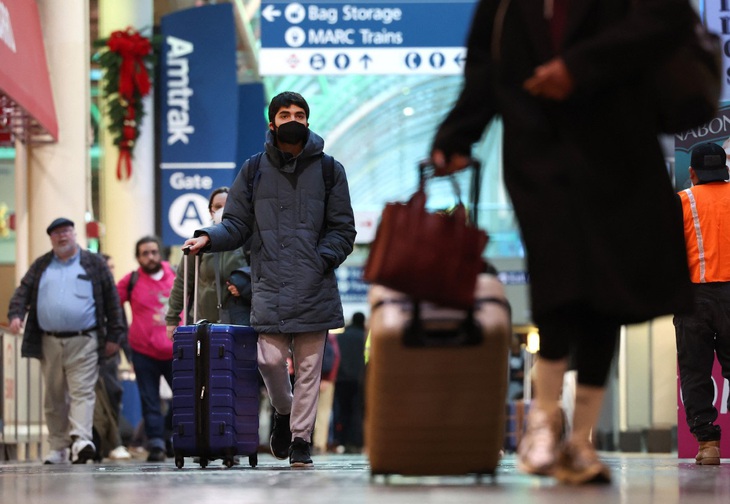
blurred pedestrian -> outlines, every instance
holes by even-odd
[[[692,150],[689,171],[692,187],[679,192],[684,216],[684,232],[695,303],[691,313],[675,316],[674,321],[676,335],[678,363],[681,388],[688,426],[699,445],[696,461],[697,465],[719,465],[721,457],[720,449],[721,427],[715,423],[719,414],[714,404],[716,390],[712,375],[713,364],[716,356],[722,368],[722,375],[730,380],[730,186],[727,182],[730,177],[725,150],[715,143],[703,143]]]
[[[24,327],[23,319],[28,316],[21,349],[22,356],[40,359],[44,383],[44,412],[49,435],[50,452],[44,460],[44,464],[85,463],[96,456],[96,447],[93,442],[93,418],[100,358],[117,354],[126,328],[123,314],[111,272],[100,255],[82,249],[77,245],[74,221],[62,217],[54,220],[46,229],[51,241],[52,250],[35,260],[11,298],[9,310],[10,332],[16,334]]]
[[[131,458],[131,454],[123,444],[119,427],[123,389],[119,374],[119,367],[121,360],[121,351],[100,361],[99,378],[96,387],[96,401],[94,415],[94,430],[98,433],[101,446],[95,446],[100,457],[108,457],[114,460],[127,460]],[[110,271],[114,276],[114,263],[112,257],[107,254],[101,254],[105,261]],[[129,356],[126,332],[120,343],[121,349]]]
[[[335,433],[336,443],[343,448],[346,453],[358,453],[362,450],[363,442],[364,379],[365,373],[365,356],[364,352],[365,340],[365,315],[361,312],[356,312],[352,315],[351,322],[342,333],[337,336],[341,359],[340,366],[335,387],[335,406],[336,416],[335,424],[336,428]]]
[[[197,313],[199,319],[204,319],[209,321],[242,325],[250,325],[251,294],[250,268],[247,259],[249,251],[239,248],[234,250],[202,255],[200,261],[199,270],[198,301]],[[184,304],[183,293],[183,261],[183,257],[177,270],[178,272],[170,294],[169,306],[166,317],[168,338],[172,339],[173,330],[180,324]],[[208,207],[211,219],[214,224],[220,223],[229,192],[229,187],[218,187],[210,194]],[[194,267],[188,267],[188,281],[190,302],[193,298],[192,291],[194,283]],[[192,301],[188,306],[192,316]]]
[[[323,360],[316,419],[312,439],[313,447],[316,453],[326,453],[328,450],[332,422],[334,397],[336,389],[335,385],[340,367],[341,361],[340,351],[336,334],[328,333]]]
[[[153,236],[145,236],[137,241],[135,248],[135,255],[140,267],[126,275],[117,283],[117,290],[122,304],[129,302],[132,314],[132,321],[129,328],[128,338],[132,353],[132,361],[141,400],[145,434],[147,439],[148,462],[163,462],[171,449],[171,431],[172,427],[171,408],[163,413],[163,401],[160,394],[161,377],[172,387],[172,341],[167,337],[165,320],[171,288],[175,279],[175,274],[168,262],[162,260],[160,240]],[[133,282],[133,288],[127,288]]]
[[[692,32],[694,15],[688,0],[547,0],[543,2],[483,0],[477,6],[469,37],[464,86],[457,102],[435,135],[431,156],[439,175],[465,168],[473,146],[494,116],[500,115],[504,124],[503,156],[504,180],[516,212],[527,253],[533,318],[540,330],[540,356],[535,369],[535,397],[529,414],[527,432],[518,449],[518,467],[529,474],[553,475],[563,483],[610,482],[610,471],[598,458],[589,436],[598,419],[620,326],[683,310],[691,303],[681,220],[658,140],[657,113],[648,85],[650,73]],[[560,419],[558,402],[570,353],[574,353],[578,373],[573,430],[564,444],[559,445],[556,426]]]

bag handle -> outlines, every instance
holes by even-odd
[[[391,298],[378,300],[372,307],[373,311],[386,304],[398,304],[404,306],[410,304],[413,311],[411,321],[405,329],[402,340],[404,346],[415,348],[432,347],[430,348],[443,347],[477,346],[483,342],[483,333],[481,325],[475,317],[473,309],[467,310],[467,315],[456,330],[428,330],[423,327],[423,322],[421,318],[421,302],[408,298]],[[505,309],[511,319],[511,306],[505,298],[492,296],[477,298],[475,302],[476,306],[486,303],[492,303],[497,304]]]
[[[404,347],[449,347],[476,346],[482,343],[483,339],[483,335],[481,325],[474,317],[474,309],[467,310],[467,315],[456,330],[426,330],[423,326],[423,322],[421,318],[421,303],[418,301],[413,301],[413,313],[410,324],[405,328],[402,340]]]
[[[183,297],[183,314],[185,321],[185,325],[188,325],[188,304],[189,300],[188,291],[188,275],[190,246],[183,248],[184,259],[183,264]],[[197,318],[198,294],[199,265],[200,263],[200,258],[199,254],[195,254],[194,275],[193,308],[193,323]]]
[[[481,162],[475,158],[471,158],[465,168],[472,167],[472,178],[468,201],[469,213],[469,218],[474,227],[478,227],[478,205],[480,197],[481,183]],[[433,167],[433,163],[429,158],[419,162],[419,191],[425,191],[425,183],[427,179],[435,177]],[[463,205],[461,197],[461,190],[454,173],[446,175],[450,180],[454,189],[459,205]]]
[[[213,261],[215,277],[215,286],[217,298],[218,321],[219,323],[223,320],[222,315],[222,304],[221,283],[220,270],[221,254],[215,252],[213,256]]]

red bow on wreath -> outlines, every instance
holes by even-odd
[[[139,134],[136,109],[141,106],[140,99],[150,93],[151,86],[148,71],[144,63],[144,59],[152,50],[151,42],[129,26],[126,30],[113,32],[108,40],[107,45],[110,51],[118,54],[121,58],[121,64],[119,70],[118,90],[120,103],[126,108],[124,118],[121,139],[118,143],[120,151],[117,166],[117,179],[131,178],[132,170],[131,151]]]

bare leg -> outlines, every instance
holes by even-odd
[[[558,403],[563,383],[563,377],[568,365],[568,359],[550,360],[542,358],[535,364],[535,399],[532,403],[527,423],[527,430],[518,448],[518,466],[522,471],[530,474],[545,475],[551,474],[557,457],[557,445],[561,418]]]

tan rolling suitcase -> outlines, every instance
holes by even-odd
[[[419,475],[495,474],[503,444],[505,425],[505,408],[508,374],[508,344],[511,333],[510,311],[502,285],[494,275],[480,274],[476,289],[476,305],[471,324],[468,312],[441,308],[425,303],[416,304],[417,324],[413,323],[414,306],[405,295],[381,286],[373,286],[369,292],[371,345],[366,387],[366,439],[372,475],[387,474]]]

